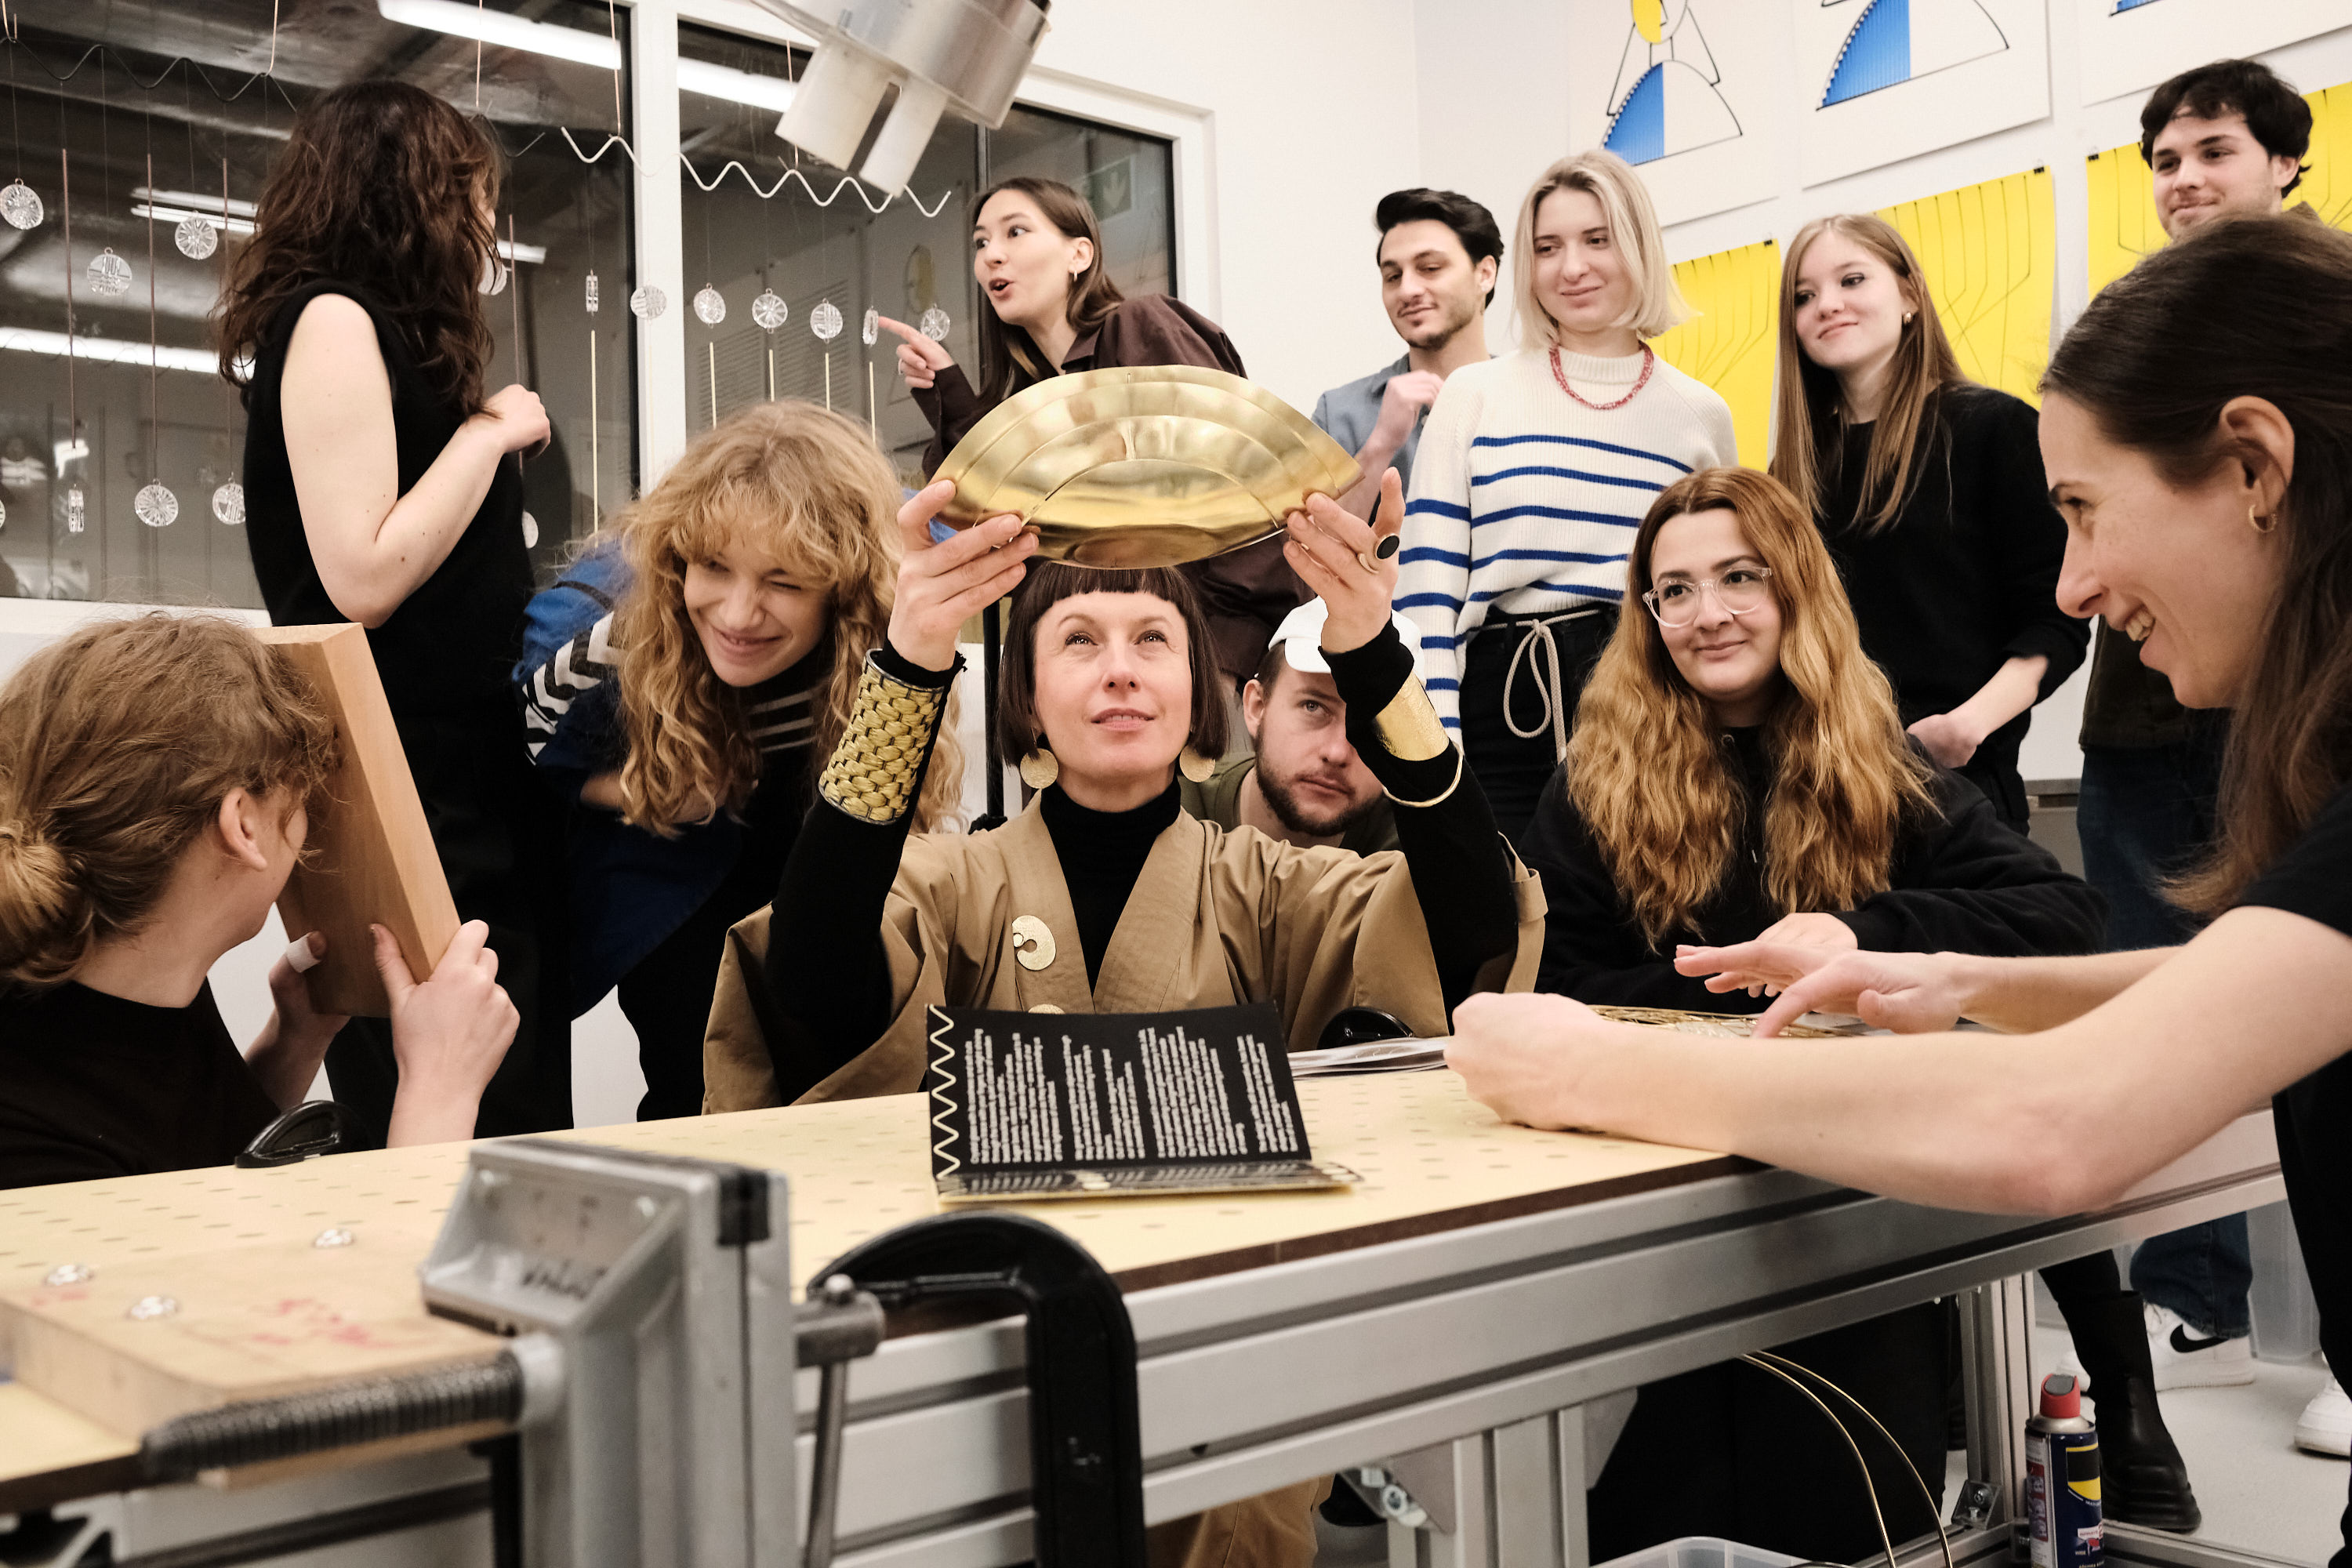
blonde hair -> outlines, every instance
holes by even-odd
[[[761,755],[746,727],[740,695],[712,671],[684,605],[686,566],[736,545],[766,555],[826,595],[834,668],[813,701],[814,757],[820,769],[845,729],[866,658],[884,642],[901,552],[899,482],[863,426],[808,403],[790,399],[750,406],[696,439],[655,489],[627,509],[614,525],[631,577],[614,616],[625,755],[619,774],[625,820],[661,837],[674,837],[678,824],[745,805],[758,781]],[[916,816],[918,827],[935,827],[950,816],[961,779],[951,710],[936,747]]]
[[[1917,258],[1897,229],[1875,215],[1835,215],[1813,220],[1800,229],[1786,253],[1780,291],[1776,427],[1770,472],[1801,499],[1815,516],[1834,529],[1858,522],[1873,533],[1893,522],[1905,504],[1922,447],[1921,434],[1933,425],[1933,398],[1943,387],[1969,383],[1940,321]],[[1868,251],[1892,271],[1915,318],[1902,327],[1874,426],[1861,489],[1861,510],[1867,518],[1829,519],[1824,514],[1843,457],[1846,416],[1836,374],[1809,359],[1797,334],[1795,296],[1802,258],[1816,240],[1829,232],[1844,237]],[[1832,466],[1823,470],[1819,446],[1827,445]]]
[[[223,800],[236,788],[264,800],[281,791],[282,821],[320,800],[340,755],[334,726],[312,689],[282,652],[260,643],[243,626],[221,617],[156,613],[85,626],[34,655],[0,690],[0,983],[41,989],[68,980],[100,942],[136,934],[152,916],[183,855],[217,818]]]
[[[1569,790],[1644,937],[1654,947],[1666,932],[1688,925],[1719,889],[1738,852],[1748,803],[1705,702],[1676,670],[1654,617],[1641,607],[1657,534],[1671,519],[1721,508],[1735,512],[1754,552],[1771,571],[1769,585],[1780,611],[1781,694],[1764,724],[1763,746],[1774,774],[1764,798],[1764,898],[1781,912],[1845,910],[1887,887],[1899,817],[1930,804],[1928,770],[1906,737],[1886,676],[1864,654],[1852,609],[1819,532],[1788,489],[1755,470],[1719,467],[1685,476],[1661,493],[1643,520],[1631,551],[1625,607],[1581,698],[1566,762]]]
[[[1560,159],[1543,173],[1530,188],[1519,209],[1512,254],[1513,283],[1522,346],[1534,352],[1547,351],[1558,342],[1558,324],[1536,295],[1534,245],[1537,216],[1544,198],[1561,190],[1580,190],[1593,196],[1601,207],[1613,244],[1624,259],[1636,295],[1630,311],[1617,325],[1630,327],[1640,338],[1654,339],[1688,318],[1691,313],[1675,281],[1653,203],[1634,169],[1615,153],[1597,149]]]

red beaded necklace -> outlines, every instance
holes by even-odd
[[[1638,377],[1630,390],[1622,396],[1613,402],[1595,404],[1579,395],[1570,384],[1563,371],[1559,345],[1553,345],[1549,353],[1549,364],[1556,382],[1563,392],[1577,404],[1591,410],[1601,412],[1616,410],[1630,403],[1643,388],[1651,377],[1656,362],[1654,351],[1645,343],[1642,347],[1643,363]]]

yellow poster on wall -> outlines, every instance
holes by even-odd
[[[2152,173],[2141,157],[2136,142],[2091,155],[2087,162],[2089,234],[2087,266],[2089,290],[2094,295],[2167,240],[2155,208]],[[2309,171],[2288,198],[2290,205],[2308,201],[2323,220],[2338,228],[2352,229],[2352,83],[2305,94],[2314,114],[2311,144],[2305,160]]]
[[[1761,469],[1768,465],[1780,293],[1780,251],[1777,243],[1769,240],[1675,264],[1672,271],[1679,289],[1696,314],[1652,344],[1661,358],[1712,388],[1730,405],[1741,465]]]
[[[1920,259],[1932,299],[1964,372],[1973,379],[2038,404],[2036,386],[2048,361],[2056,269],[2053,196],[2048,170],[2039,169],[1878,210],[1878,215],[1898,228]]]

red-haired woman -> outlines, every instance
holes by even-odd
[[[935,429],[923,470],[930,475],[961,437],[1002,401],[1056,374],[1119,366],[1192,365],[1246,374],[1240,355],[1219,325],[1167,294],[1125,298],[1107,272],[1098,222],[1084,196],[1060,181],[1024,176],[1004,180],[982,194],[973,207],[973,273],[990,308],[979,317],[980,384],[976,391],[945,347],[904,323],[885,320],[880,324],[904,340],[898,354],[902,375]],[[1223,681],[1221,693],[1230,716],[1237,715],[1240,686],[1252,677],[1283,616],[1308,595],[1283,558],[1279,541],[1270,541],[1181,569],[1202,601]]]
[[[2088,952],[2098,945],[2105,901],[2042,850],[2004,826],[1976,787],[1922,759],[1905,734],[1887,679],[1866,658],[1834,565],[1807,511],[1785,486],[1754,470],[1718,467],[1676,480],[1654,500],[1631,544],[1627,605],[1584,689],[1564,768],[1548,787],[1519,846],[1547,889],[1547,941],[1538,988],[1596,1003],[1760,1011],[1763,1000],[1717,995],[1674,968],[1678,944],[1733,942],[1757,936],[1832,949],[1930,949],[1998,954]],[[1799,1397],[1750,1368],[1729,1362],[1648,1386],[1590,1499],[1593,1555],[1612,1558],[1680,1534],[1719,1533],[1801,1556],[1843,1561],[1866,1555],[1875,1537],[1853,1511],[1820,1509],[1813,1479],[1845,1462],[1841,1443]],[[1868,1404],[1926,1476],[1940,1478],[1945,1442],[1946,1323],[1940,1309],[1927,1303],[1780,1348]],[[1872,1468],[1898,1537],[1931,1529],[1897,1466],[1874,1452]]]
[[[259,202],[255,235],[237,259],[221,307],[221,370],[245,391],[247,541],[268,609],[278,625],[356,620],[365,627],[460,916],[486,921],[522,1025],[482,1104],[478,1131],[487,1136],[570,1125],[571,1110],[559,813],[532,773],[508,677],[533,584],[521,531],[521,455],[546,442],[550,424],[537,396],[519,385],[485,395],[490,341],[477,285],[497,265],[491,221],[499,184],[496,148],[445,101],[408,84],[366,80],[330,91],[303,110]],[[367,1137],[383,1139],[398,1075],[383,1022],[362,1019],[342,1032],[326,1058],[331,1084]]]

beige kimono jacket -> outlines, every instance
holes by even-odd
[[[882,931],[891,978],[893,1018],[877,1040],[802,1097],[810,1102],[914,1091],[921,1087],[925,1008],[934,1004],[1024,1011],[1150,1012],[1272,1001],[1279,1005],[1291,1048],[1312,1048],[1331,1016],[1358,1005],[1391,1012],[1423,1037],[1447,1032],[1446,1008],[1423,917],[1402,855],[1292,847],[1248,828],[1227,831],[1181,814],[1151,847],[1090,989],[1075,916],[1049,831],[1034,801],[1016,818],[990,834],[911,836],[886,907]],[[706,1112],[730,1111],[777,1104],[775,1060],[804,1059],[812,1045],[763,1026],[761,972],[770,916],[764,908],[730,930],[706,1038]],[[1543,945],[1545,903],[1538,878],[1515,863],[1518,938],[1514,952],[1492,961],[1477,978],[1480,989],[1528,990]],[[1040,919],[1051,936],[1052,961],[1034,970],[1014,957],[1010,927],[1019,915]]]

